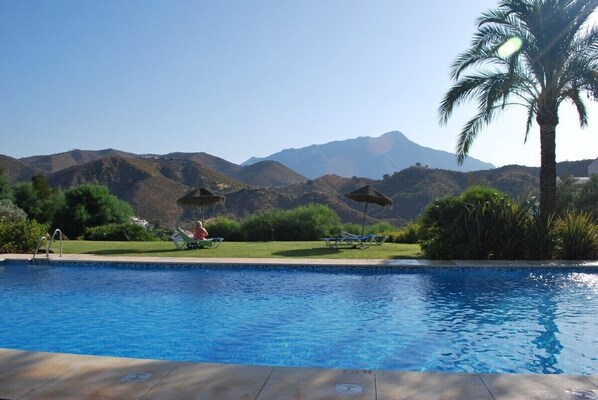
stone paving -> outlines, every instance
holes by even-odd
[[[265,400],[338,400],[347,399],[396,400],[402,399],[425,400],[504,400],[565,400],[598,399],[598,376],[476,374],[388,371],[347,370],[253,366],[226,364],[192,363],[23,351],[0,349],[0,399],[7,400],[79,400],[86,399],[201,400],[205,399],[224,400],[250,399]]]
[[[396,400],[410,399],[425,400],[598,400],[598,376],[440,373],[429,372],[344,370],[178,362],[23,351],[0,348],[0,400],[89,399],[197,400],[202,399],[306,400],[349,399]],[[67,261],[161,262],[170,263],[274,264],[295,265],[305,264],[336,265],[441,266],[447,265],[480,266],[580,266],[598,268],[598,262],[546,263],[430,261],[424,260],[377,260],[233,259],[198,259],[130,257],[104,257],[84,255],[64,255],[60,260]],[[30,255],[6,255],[0,259],[30,259]]]

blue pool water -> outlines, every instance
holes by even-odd
[[[49,267],[0,263],[0,347],[6,348],[160,359],[267,365],[370,369],[474,372],[598,374],[598,272],[589,270],[497,269],[404,269],[392,272],[388,269],[352,269],[175,267],[53,264]]]

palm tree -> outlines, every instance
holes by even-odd
[[[497,9],[486,12],[478,20],[477,31],[474,35],[471,47],[459,56],[452,65],[451,74],[455,83],[445,95],[439,107],[440,124],[445,124],[452,115],[454,107],[466,100],[476,100],[479,112],[466,123],[459,135],[457,146],[457,160],[462,163],[479,131],[510,105],[521,105],[527,108],[526,141],[534,120],[539,125],[541,147],[540,194],[540,209],[542,217],[546,218],[556,210],[556,163],[555,150],[556,127],[559,123],[558,110],[563,101],[569,101],[576,107],[581,127],[587,126],[587,113],[583,97],[598,99],[598,27],[589,25],[589,17],[598,5],[598,0],[501,0]]]

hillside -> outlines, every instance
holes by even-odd
[[[221,173],[233,178],[237,176],[243,168],[243,167],[225,160],[221,158],[213,156],[204,152],[194,153],[186,153],[179,152],[175,153],[171,153],[164,155],[154,155],[151,157],[168,160],[175,160],[180,159],[192,161],[196,163],[201,164]]]
[[[207,167],[240,182],[250,185],[268,187],[280,187],[306,181],[307,179],[289,168],[277,162],[268,161],[244,167],[202,152],[196,153],[188,153],[180,152],[163,155],[145,154],[140,155],[112,149],[95,151],[77,150],[51,155],[42,155],[23,158],[19,160],[6,156],[0,155],[0,166],[5,165],[6,174],[11,182],[26,181],[36,174],[42,173],[47,175],[59,172],[73,167],[82,166],[91,162],[107,158],[116,157],[132,159],[153,160],[157,162],[164,161],[165,165],[174,162],[190,162]]]
[[[384,220],[396,225],[415,219],[429,202],[438,197],[459,193],[471,184],[488,184],[516,198],[528,193],[537,194],[539,168],[513,165],[494,169],[469,172],[460,172],[421,166],[413,166],[385,176],[380,180],[355,176],[350,178],[331,174],[308,180],[277,161],[266,161],[242,167],[205,153],[172,153],[167,155],[111,156],[98,158],[90,152],[76,152],[71,156],[61,155],[60,159],[80,161],[90,157],[93,161],[72,166],[47,175],[51,187],[64,189],[84,183],[105,184],[113,194],[130,203],[139,217],[170,227],[199,217],[200,211],[195,208],[180,208],[175,201],[191,188],[203,186],[226,196],[226,203],[206,209],[207,218],[222,215],[238,219],[276,209],[287,209],[312,203],[325,204],[331,207],[344,222],[361,223],[364,205],[346,198],[344,194],[367,184],[372,185],[393,199],[395,206],[383,208],[375,205],[368,207],[368,224]],[[20,160],[0,155],[0,166],[12,182],[27,181],[41,170]],[[576,162],[558,163],[557,168],[560,174],[572,171],[577,176],[592,160],[583,160]],[[41,165],[39,157],[35,165]],[[119,151],[106,150],[110,153]]]
[[[462,166],[458,165],[454,154],[425,147],[411,141],[399,131],[387,133],[379,137],[362,137],[341,141],[337,141],[319,145],[313,145],[299,149],[287,149],[264,158],[251,158],[241,165],[248,165],[265,160],[273,160],[278,161],[301,174],[312,179],[328,174],[334,174],[345,177],[358,176],[380,179],[385,175],[402,170],[418,163],[433,168],[462,171],[480,170],[493,168],[493,165],[468,157]]]
[[[566,161],[557,163],[557,175],[560,177],[568,176],[570,175],[576,177],[588,177],[588,167],[595,159],[586,159],[588,160],[572,161]]]
[[[66,189],[84,183],[91,183],[104,185],[108,187],[111,193],[128,202],[132,205],[137,215],[153,222],[158,221],[162,224],[173,226],[179,218],[197,218],[196,210],[189,210],[183,209],[176,204],[176,200],[191,188],[201,186],[211,188],[219,193],[225,194],[236,191],[244,187],[242,183],[200,164],[187,160],[165,160],[112,157],[108,157],[82,165],[69,168],[48,176],[48,181],[52,187]]]
[[[293,184],[307,181],[307,178],[306,178],[280,163],[275,161],[263,161],[244,167],[242,167],[235,176],[239,181],[255,186],[270,187],[281,187]]]
[[[13,183],[23,181],[29,181],[31,177],[38,174],[43,172],[41,170],[20,160],[4,155],[0,155],[0,171],[7,177],[9,181]]]
[[[49,174],[60,171],[73,166],[82,165],[92,161],[98,160],[107,157],[112,157],[116,156],[121,157],[137,157],[136,155],[113,149],[108,149],[96,151],[82,150],[77,149],[66,152],[49,155],[41,155],[22,158],[21,161],[26,163],[40,170],[45,174]]]

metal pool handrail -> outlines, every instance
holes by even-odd
[[[39,250],[39,249],[44,241],[46,242],[46,257],[49,262],[49,253],[53,243],[57,234],[59,234],[59,245],[60,251],[59,256],[62,257],[62,233],[60,229],[56,229],[53,234],[50,241],[49,242],[46,236],[42,236],[39,241],[32,258],[31,257],[31,262],[33,262]]]

